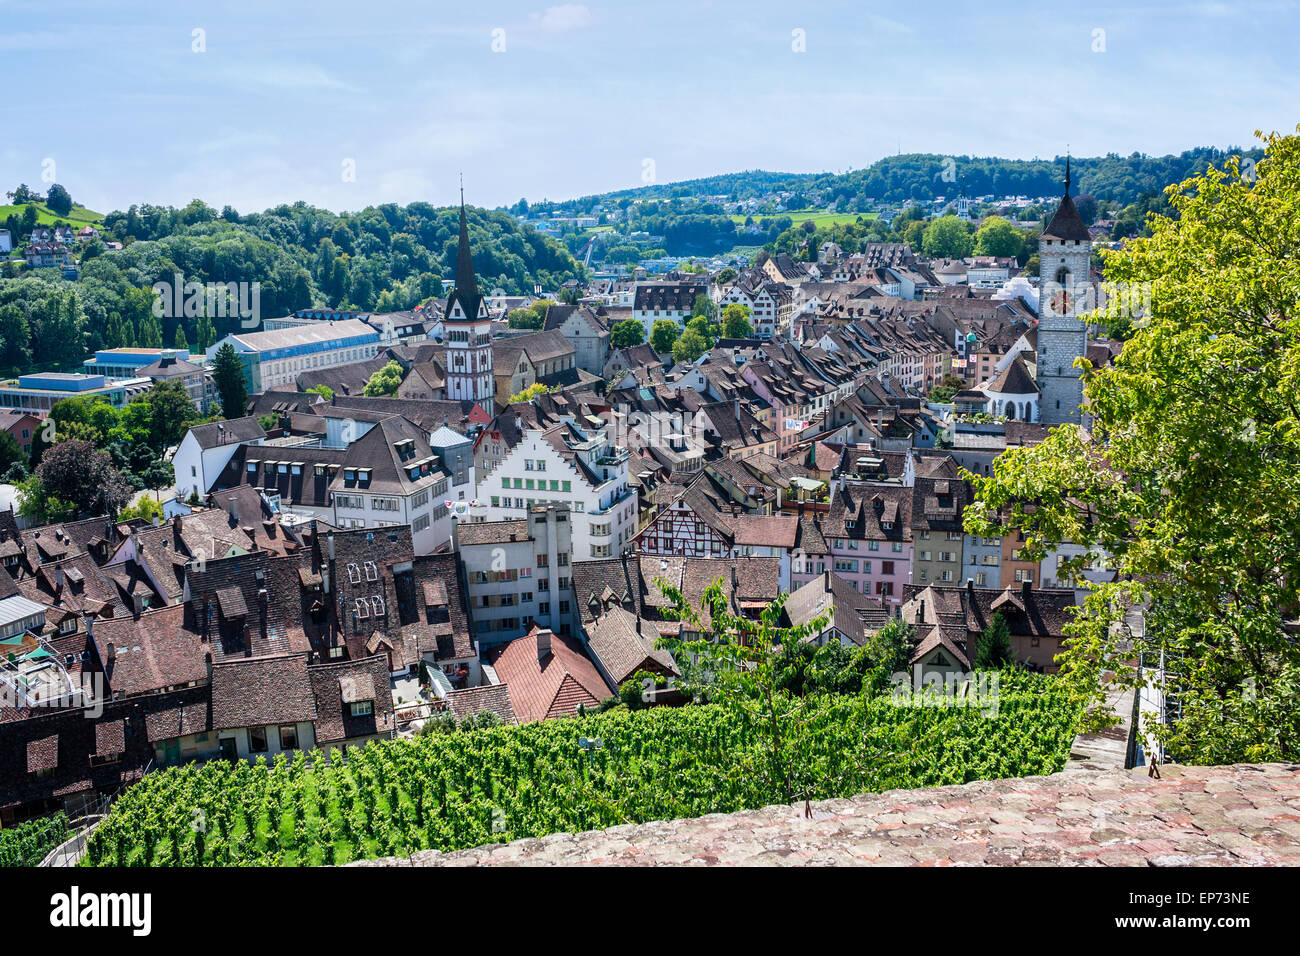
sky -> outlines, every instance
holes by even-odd
[[[0,60],[10,81],[0,105],[0,185],[66,185],[77,202],[102,212],[142,202],[183,205],[194,198],[247,213],[298,200],[342,212],[384,202],[453,203],[463,173],[467,202],[485,206],[577,196],[747,169],[816,172],[861,168],[896,151],[1014,157],[1177,152],[1197,145],[1250,146],[1256,130],[1294,132],[1300,120],[1300,4],[1291,0],[1144,3],[766,2],[591,0],[585,3],[352,0],[134,3],[109,0],[0,0]]]

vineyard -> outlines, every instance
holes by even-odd
[[[65,815],[59,813],[52,816],[28,821],[0,830],[0,867],[36,867],[48,853],[70,836]]]
[[[508,727],[425,735],[336,752],[278,755],[275,761],[192,764],[151,774],[119,800],[90,843],[85,865],[326,865],[428,849],[452,850],[552,833],[758,807],[778,801],[752,767],[763,760],[763,735],[730,711],[710,705],[603,714]],[[1003,681],[995,718],[972,708],[898,706],[886,698],[840,696],[822,698],[812,713],[816,741],[799,768],[813,800],[868,791],[1050,773],[1062,769],[1078,714],[1054,678],[1021,674]]]

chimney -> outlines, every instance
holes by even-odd
[[[231,520],[238,525],[239,515],[239,509],[237,497],[236,495],[232,495],[228,503],[228,509]]]
[[[58,567],[56,575],[56,593],[62,591],[64,586],[64,571],[62,567]]]
[[[832,588],[831,581],[831,571],[828,569],[823,572],[824,582],[824,589],[829,592]]]
[[[1028,579],[1026,579],[1021,581],[1021,595],[1022,603],[1028,603],[1032,582]]]
[[[111,641],[107,643],[106,652],[106,668],[110,670],[114,667],[116,658],[115,644]]]
[[[915,617],[915,623],[919,625],[924,623],[924,616],[925,604],[924,600],[918,601]]]
[[[335,558],[335,537],[332,531],[327,536],[328,557],[332,562]]]
[[[550,628],[539,628],[537,632],[537,646],[538,662],[542,661],[552,653],[551,648],[551,644],[552,632]]]
[[[973,595],[974,589],[974,579],[969,576],[966,580],[966,589],[969,595]]]

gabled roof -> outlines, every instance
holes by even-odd
[[[1039,390],[1033,379],[1025,366],[1021,353],[1017,353],[1013,359],[984,389],[985,393],[1006,394],[1038,394]]]
[[[612,691],[576,640],[554,633],[550,638],[550,652],[538,661],[537,634],[539,628],[535,624],[528,634],[508,643],[495,654],[492,667],[509,687],[512,704],[521,723],[575,714],[579,704],[593,708]]]

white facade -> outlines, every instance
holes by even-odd
[[[182,439],[172,459],[177,495],[182,499],[187,499],[193,494],[202,498],[212,487],[218,477],[242,444],[262,445],[263,438],[244,442],[230,442],[205,449],[201,447],[192,430]]]
[[[572,524],[573,559],[578,561],[617,556],[628,544],[637,528],[637,493],[628,486],[628,452],[609,444],[602,434],[573,445],[573,454],[585,464],[585,469],[557,449],[540,430],[530,428],[487,477],[481,480],[477,497],[487,521],[524,517],[533,504],[564,503],[569,506]]]

